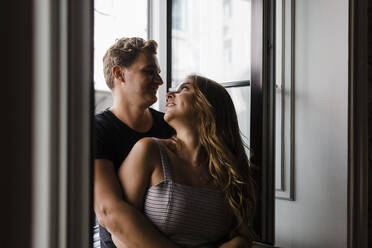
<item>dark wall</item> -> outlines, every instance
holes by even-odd
[[[32,16],[31,1],[27,0],[15,0],[11,1],[5,1],[2,7],[2,31],[7,32],[1,36],[6,40],[6,44],[1,46],[2,52],[3,72],[1,78],[1,91],[0,103],[2,107],[2,111],[0,119],[0,148],[1,154],[0,191],[1,201],[0,208],[2,223],[0,228],[1,242],[1,247],[31,247],[31,169],[31,81],[32,77],[31,73],[32,33]]]

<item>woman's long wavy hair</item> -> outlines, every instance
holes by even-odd
[[[255,236],[252,227],[256,202],[254,184],[251,173],[251,164],[245,152],[245,145],[242,140],[239,129],[237,116],[234,105],[230,96],[223,86],[212,80],[198,75],[191,75],[186,78],[193,83],[195,90],[195,94],[194,107],[198,115],[201,148],[198,157],[198,162],[202,164],[208,164],[209,173],[214,183],[225,195],[225,197],[235,217],[232,234],[239,234],[245,237],[251,242]]]

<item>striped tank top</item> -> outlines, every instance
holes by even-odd
[[[172,179],[172,174],[169,166],[170,160],[163,144],[157,139],[155,139],[159,147],[164,177],[163,181],[149,188],[145,196],[144,209],[144,213],[157,227],[160,231],[177,244],[183,247],[215,247],[223,239],[227,237],[230,231],[230,223],[232,216],[231,212],[222,192],[212,189],[200,188],[176,183]]]

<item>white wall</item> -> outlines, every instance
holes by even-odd
[[[348,0],[296,0],[295,66],[295,175],[295,201],[276,200],[276,245],[287,248],[328,247],[346,247],[347,221],[347,105],[348,83]]]

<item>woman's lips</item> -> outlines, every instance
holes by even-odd
[[[171,107],[175,106],[175,103],[171,102],[167,102],[169,103],[166,103],[166,107]]]

